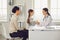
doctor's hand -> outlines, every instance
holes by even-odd
[[[39,25],[41,23],[38,21],[36,21],[36,24]]]

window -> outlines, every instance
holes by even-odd
[[[53,19],[53,21],[58,22],[60,22],[60,0],[51,0],[50,3],[51,14]]]
[[[39,16],[41,21],[43,15],[42,14],[42,10],[44,7],[48,8],[53,20],[53,22],[60,22],[60,0],[34,0],[34,5],[35,15],[35,19],[40,19],[38,18]]]
[[[7,0],[0,0],[0,21],[7,21]]]
[[[34,7],[35,15],[34,16],[36,17],[33,17],[37,20],[38,19],[42,20],[42,15],[43,17],[42,13],[42,9],[46,7],[47,8],[48,8],[48,4],[47,0],[34,0]]]

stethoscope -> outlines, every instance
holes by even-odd
[[[43,18],[43,22],[44,20],[44,19],[48,18],[48,16],[47,16]]]

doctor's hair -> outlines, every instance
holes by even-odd
[[[14,8],[12,10],[13,13],[17,13],[15,12],[20,9],[19,8],[18,6],[14,6]]]
[[[30,24],[30,12],[31,12],[35,11],[33,9],[29,9],[28,12],[28,16],[27,23]]]
[[[48,8],[43,8],[44,12],[45,10],[50,17],[50,13],[48,12]]]

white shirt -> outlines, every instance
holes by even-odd
[[[13,14],[10,22],[9,31],[9,33],[17,32],[18,28],[19,30],[18,24],[17,20],[18,22],[18,17],[15,13],[14,16]]]

